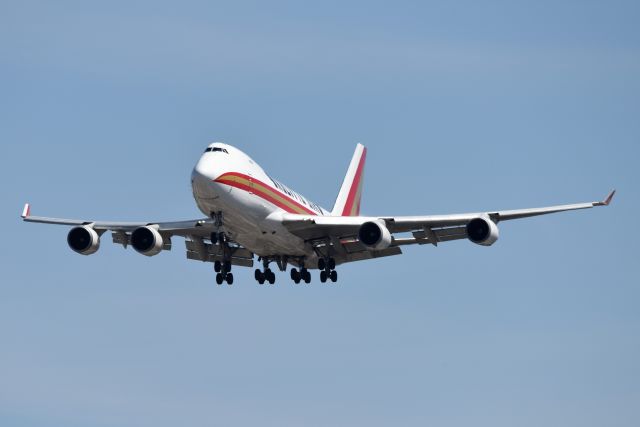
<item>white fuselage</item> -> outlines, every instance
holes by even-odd
[[[284,254],[291,256],[305,258],[305,264],[313,264],[316,258],[313,248],[300,238],[289,233],[282,223],[283,216],[290,214],[315,215],[328,215],[329,212],[269,177],[259,165],[243,152],[234,147],[220,143],[214,143],[209,146],[194,168],[191,179],[194,197],[198,207],[206,216],[213,217],[222,212],[222,226],[220,230],[233,240],[257,255],[265,257]]]

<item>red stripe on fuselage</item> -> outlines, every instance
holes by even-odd
[[[235,187],[254,194],[286,211],[286,212],[296,214],[302,214],[302,213],[293,209],[276,198],[273,195],[266,192],[257,187],[253,187],[245,184],[230,180],[225,180],[225,176],[236,176],[264,187],[272,192],[276,195],[285,199],[290,203],[294,205],[310,215],[318,215],[318,213],[304,206],[286,194],[257,179],[247,175],[236,172],[230,172],[222,175],[216,179],[214,181]]]

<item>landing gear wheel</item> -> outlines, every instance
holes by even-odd
[[[275,282],[275,275],[270,269],[266,269],[264,274],[266,279],[269,283],[273,285]]]
[[[210,239],[212,244],[212,245],[216,245],[218,240],[218,238],[217,233],[211,233]]]
[[[256,269],[254,273],[255,280],[261,285],[264,284],[265,280],[265,275],[260,269]]]
[[[331,281],[335,283],[337,280],[338,276],[336,271],[334,270],[332,270],[329,276],[330,276]]]
[[[226,272],[230,272],[232,268],[232,265],[230,261],[225,261],[224,264],[224,269]]]
[[[327,281],[327,272],[323,270],[323,271],[320,272],[320,280],[323,284],[324,283]]]
[[[321,270],[325,270],[326,264],[325,260],[322,258],[321,257],[318,261],[318,269]]]
[[[328,269],[331,270],[335,270],[336,265],[335,263],[335,259],[331,258],[329,258],[328,263]]]
[[[306,284],[309,284],[311,281],[311,275],[307,269],[305,267],[301,273],[302,278]]]
[[[222,274],[221,273],[217,273],[216,276],[216,282],[219,286],[220,285],[222,284],[224,279]]]
[[[214,271],[218,273],[221,271],[222,267],[221,262],[216,260],[214,263]]]
[[[226,277],[226,281],[228,285],[232,285],[234,280],[233,275],[232,273],[227,273]]]
[[[294,267],[291,271],[291,278],[294,282],[294,283],[298,284],[300,283],[302,274],[295,268]]]

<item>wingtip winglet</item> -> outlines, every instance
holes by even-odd
[[[608,206],[611,202],[617,190],[613,189],[606,198],[604,202],[605,206]]]
[[[608,206],[611,202],[616,192],[615,188],[614,190],[611,191],[603,201],[597,203],[596,205],[599,206]]]
[[[24,206],[23,211],[21,217],[24,219],[29,217],[30,215],[30,204],[28,203],[27,202]]]

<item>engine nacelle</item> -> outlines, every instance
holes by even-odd
[[[359,241],[368,248],[374,250],[380,250],[388,248],[391,244],[393,240],[391,234],[385,225],[383,221],[378,220],[376,221],[369,221],[361,225],[358,234]]]
[[[90,255],[94,253],[99,249],[100,243],[100,238],[97,232],[91,227],[87,225],[71,228],[68,234],[67,239],[68,244],[71,249],[76,252],[83,255]]]
[[[499,230],[496,224],[488,217],[479,217],[471,220],[466,226],[467,235],[470,241],[477,244],[485,246],[490,246],[498,240],[499,234]]]
[[[163,249],[164,242],[162,237],[156,229],[150,226],[144,226],[136,229],[132,232],[130,240],[132,247],[138,252],[147,256],[153,256],[159,254]]]

